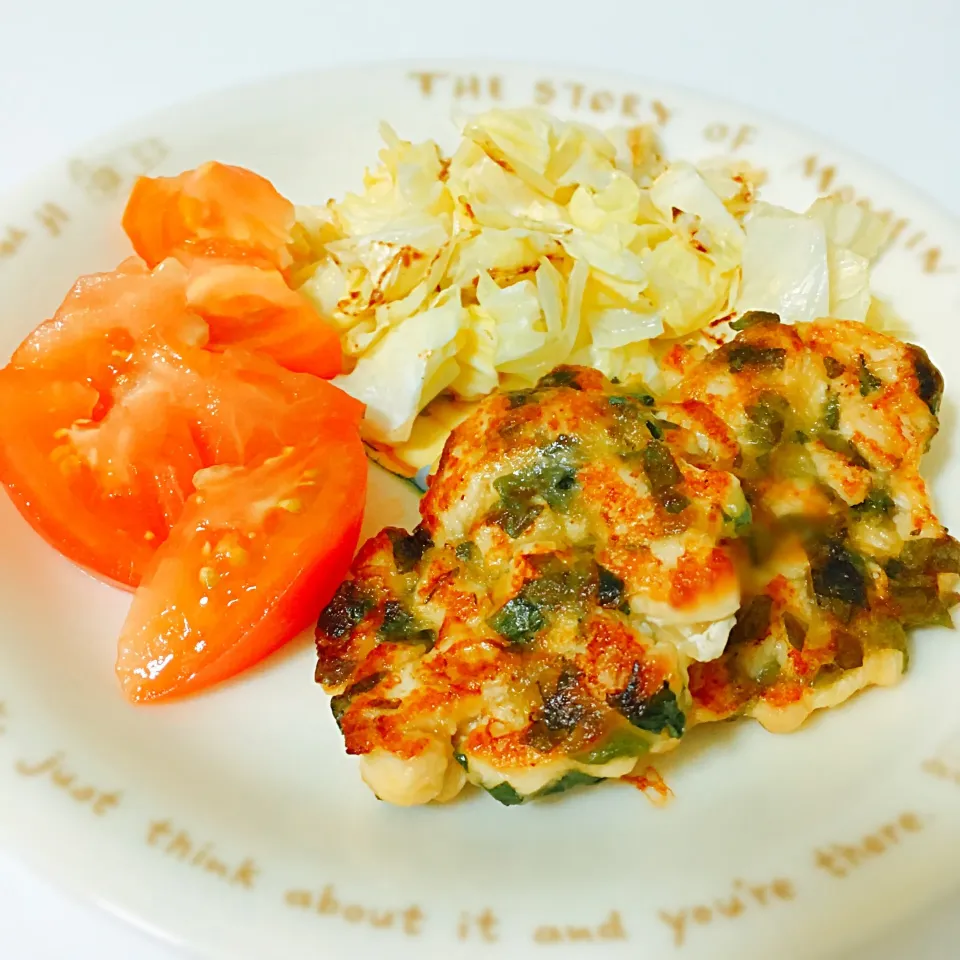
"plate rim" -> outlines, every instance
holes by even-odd
[[[941,206],[925,190],[886,168],[882,163],[809,128],[732,98],[723,97],[626,69],[610,69],[582,63],[537,62],[480,57],[462,58],[406,58],[374,59],[328,64],[310,69],[290,71],[272,71],[254,79],[212,87],[196,95],[165,103],[73,144],[70,149],[26,177],[0,192],[0,210],[16,211],[19,197],[37,194],[44,183],[61,179],[71,156],[106,149],[152,122],[168,122],[183,108],[212,110],[216,104],[270,85],[375,70],[442,69],[505,71],[534,69],[621,84],[629,80],[642,90],[652,88],[730,111],[741,117],[793,136],[816,148],[848,160],[910,198],[912,209],[960,241],[960,216]],[[126,910],[111,897],[82,880],[80,864],[72,859],[61,859],[46,844],[32,841],[5,818],[0,818],[0,834],[3,848],[59,892],[78,903],[95,905],[97,909],[163,944],[190,956],[223,957],[221,946],[186,941],[169,930],[152,923],[145,915]],[[960,901],[960,883],[938,900],[941,905]],[[851,948],[854,952],[883,934],[875,929]],[[0,806],[6,806],[6,788],[0,788]],[[611,125],[599,121],[591,124],[603,128]]]

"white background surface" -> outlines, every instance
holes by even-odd
[[[955,119],[960,90],[960,5],[953,0],[680,0],[481,0],[469,4],[447,0],[325,0],[110,2],[99,0],[18,3],[0,0],[0,194],[88,139],[141,114],[202,92],[276,73],[386,58],[484,57],[620,70],[694,88],[756,107],[825,136],[887,168],[960,216],[960,128]],[[173,960],[185,954],[149,939],[86,904],[75,904],[0,853],[0,960]],[[893,936],[862,954],[872,960],[944,960],[960,956],[960,900],[932,912],[920,925],[924,932]]]

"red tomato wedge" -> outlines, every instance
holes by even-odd
[[[152,271],[133,257],[116,271],[80,278],[55,315],[26,338],[0,376],[0,398],[6,421],[0,439],[0,476],[21,512],[44,537],[71,559],[107,578],[134,587],[153,553],[177,520],[197,469],[217,463],[242,464],[298,441],[327,416],[358,422],[363,406],[317,377],[291,372],[245,347],[271,346],[281,359],[314,373],[338,371],[341,350],[335,334],[273,268],[225,274],[217,264],[199,263],[192,276],[180,262],[168,260]],[[188,304],[188,285],[207,277],[214,280],[200,289],[197,309]],[[247,299],[242,292],[248,282],[256,288]],[[196,310],[214,309],[208,321]],[[218,343],[211,343],[210,324],[215,327]]]
[[[200,318],[186,310],[186,271],[175,260],[150,272],[142,261],[130,257],[115,271],[80,277],[52,318],[40,324],[21,344],[13,354],[10,366],[36,369],[64,379],[86,382],[102,393],[108,394],[113,388],[136,344],[149,332],[172,343],[202,345],[208,338],[208,328]]]
[[[123,216],[123,226],[136,251],[151,267],[180,252],[223,257],[250,257],[284,270],[292,261],[287,247],[295,217],[294,206],[277,191],[268,180],[244,168],[211,162],[175,177],[139,178],[134,186]]]
[[[15,505],[37,532],[68,558],[106,578],[127,585],[134,585],[156,550],[147,532],[163,526],[160,502],[150,502],[137,485],[110,492],[102,477],[77,457],[62,431],[90,416],[99,399],[95,389],[76,381],[55,380],[34,371],[8,368],[0,372],[0,405],[6,417],[0,440],[0,474]],[[171,434],[163,481],[166,498],[185,497],[192,488],[192,474],[202,464],[191,454],[189,443],[180,448]],[[151,431],[149,420],[144,426]]]
[[[366,457],[354,425],[330,420],[309,441],[246,468],[212,468],[197,475],[197,488],[165,544],[157,551],[136,594],[119,642],[117,672],[126,696],[135,703],[189,693],[225,679],[252,665],[316,620],[347,571],[360,533],[367,473]]]
[[[322,319],[304,295],[288,287],[282,275],[277,270],[261,268],[244,263],[227,263],[208,260],[193,261],[186,293],[188,307],[202,316],[209,326],[211,345],[241,344],[247,348],[274,358],[280,365],[290,370],[311,373],[324,379],[340,374],[342,367],[342,353],[338,333],[334,327]]]
[[[0,443],[0,474],[17,506],[34,528],[65,555],[102,576],[135,587],[153,553],[178,519],[198,469],[215,464],[243,464],[307,438],[327,419],[343,421],[355,428],[363,406],[324,380],[283,370],[267,359],[236,349],[219,354],[197,349],[181,350],[150,344],[131,352],[99,421],[91,418],[102,397],[87,383],[51,378],[38,370],[0,370],[0,404],[6,415]]]
[[[294,209],[266,180],[247,170],[212,163],[174,178],[138,180],[123,218],[138,254],[111,272],[80,278],[54,316],[25,339],[0,375],[4,429],[0,433],[0,478],[26,520],[60,552],[95,573],[137,590],[120,642],[117,671],[127,696],[136,702],[183,694],[231,676],[265,656],[315,620],[345,574],[357,542],[364,505],[367,464],[358,429],[364,406],[326,381],[342,370],[339,336],[284,279]]]

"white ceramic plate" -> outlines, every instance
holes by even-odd
[[[325,696],[314,684],[311,642],[297,641],[253,672],[188,702],[135,710],[121,699],[111,666],[128,596],[90,579],[48,548],[0,497],[0,829],[3,841],[66,885],[165,938],[217,957],[425,956],[590,954],[599,957],[827,957],[910,917],[960,885],[960,638],[940,629],[917,635],[911,671],[898,689],[872,691],[788,737],[774,737],[750,722],[697,730],[657,768],[675,796],[662,807],[626,785],[609,785],[547,803],[507,809],[476,793],[445,808],[396,809],[375,801],[342,748]],[[133,125],[48,172],[0,205],[0,352],[3,356],[58,303],[77,274],[113,266],[129,249],[118,224],[127,189],[139,172],[172,173],[211,158],[253,167],[299,202],[320,202],[355,186],[378,149],[377,123],[386,118],[404,137],[453,140],[452,116],[491,104],[543,104],[561,114],[604,125],[640,120],[658,122],[672,157],[742,153],[770,172],[764,198],[801,208],[823,190],[844,190],[902,219],[895,245],[876,272],[876,291],[891,298],[947,377],[942,431],[926,464],[943,519],[960,526],[960,505],[947,494],[960,480],[956,408],[960,366],[951,324],[960,307],[960,230],[926,201],[859,160],[740,108],[626,77],[500,65],[458,63],[376,66],[280,79],[206,98]],[[416,502],[408,486],[375,470],[365,531],[415,518]]]

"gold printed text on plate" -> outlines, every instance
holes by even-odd
[[[89,198],[99,201],[120,198],[128,191],[137,177],[152,172],[169,154],[169,149],[160,138],[146,138],[127,145],[100,157],[89,159],[74,159],[69,166],[70,178],[82,188]]]
[[[499,919],[489,907],[476,911],[462,911],[457,927],[457,937],[461,940],[477,940],[490,943],[499,940]]]
[[[715,122],[708,125],[703,132],[704,137],[710,142],[720,145],[731,151],[736,151],[746,145],[753,143],[758,132],[756,128],[748,124],[733,125],[722,122]]]
[[[24,777],[46,783],[60,789],[77,803],[89,806],[95,815],[102,816],[119,805],[121,798],[120,791],[105,791],[89,783],[72,770],[66,762],[63,751],[58,751],[51,755],[36,761],[21,759],[15,762],[14,767],[17,773]]]
[[[530,90],[510,91],[540,106],[552,109],[566,109],[612,119],[645,120],[656,122],[661,127],[666,126],[674,114],[673,110],[658,99],[644,97],[633,91],[624,92],[592,87],[579,81],[545,77],[536,81]],[[416,70],[408,72],[408,78],[422,98],[447,97],[455,101],[477,101],[486,100],[497,102],[505,99],[508,93],[505,77],[499,74],[463,74],[447,71]]]
[[[422,96],[428,98],[439,92],[451,94],[454,99],[477,99],[488,97],[493,100],[500,100],[503,96],[503,77],[497,74],[485,76],[474,74],[458,74],[441,71],[411,71],[408,76],[416,83]]]
[[[789,879],[775,878],[766,883],[753,883],[738,879],[733,881],[728,891],[706,903],[696,904],[672,911],[660,910],[657,917],[671,930],[674,946],[682,947],[696,928],[707,928],[714,924],[728,922],[764,910],[781,902],[792,901],[796,896],[795,884]]]
[[[392,929],[410,936],[420,936],[425,915],[420,907],[415,904],[400,908],[388,908],[376,907],[348,900],[337,894],[333,885],[326,885],[317,893],[304,889],[291,889],[284,894],[284,901],[287,906],[331,918],[337,918],[350,924],[367,926],[378,929]]]
[[[894,821],[883,825],[871,832],[855,840],[842,843],[834,843],[826,847],[817,849],[814,853],[815,866],[836,878],[844,878],[854,871],[897,847],[924,828],[924,821],[914,812],[905,812]]]
[[[537,927],[533,934],[533,940],[539,944],[556,944],[602,942],[624,940],[628,938],[619,911],[611,910],[600,923],[593,925],[574,924],[544,925]]]
[[[549,109],[565,108],[576,112],[585,111],[595,115],[631,119],[652,119],[661,127],[668,125],[674,111],[656,98],[645,98],[634,92],[619,93],[611,90],[592,88],[580,82],[545,78],[534,83],[533,100],[538,105]]]
[[[838,171],[836,165],[822,161],[818,155],[812,154],[802,159],[801,166],[804,177],[813,180],[819,193],[826,196],[834,196],[844,202],[855,202],[866,210],[870,210],[887,219],[891,232],[891,245],[901,245],[904,249],[915,251],[919,259],[922,272],[926,274],[938,274],[955,272],[955,267],[942,264],[943,252],[939,246],[927,242],[927,235],[924,231],[910,230],[911,221],[892,210],[879,208],[871,199],[862,195],[850,184],[838,185]]]
[[[212,842],[203,842],[168,819],[150,822],[146,836],[147,846],[204,874],[208,874],[236,887],[252,890],[261,870],[251,858],[244,858],[238,862],[235,858],[223,858]]]
[[[957,730],[941,743],[934,756],[924,761],[921,766],[923,772],[939,780],[953,783],[960,786],[960,730]]]

